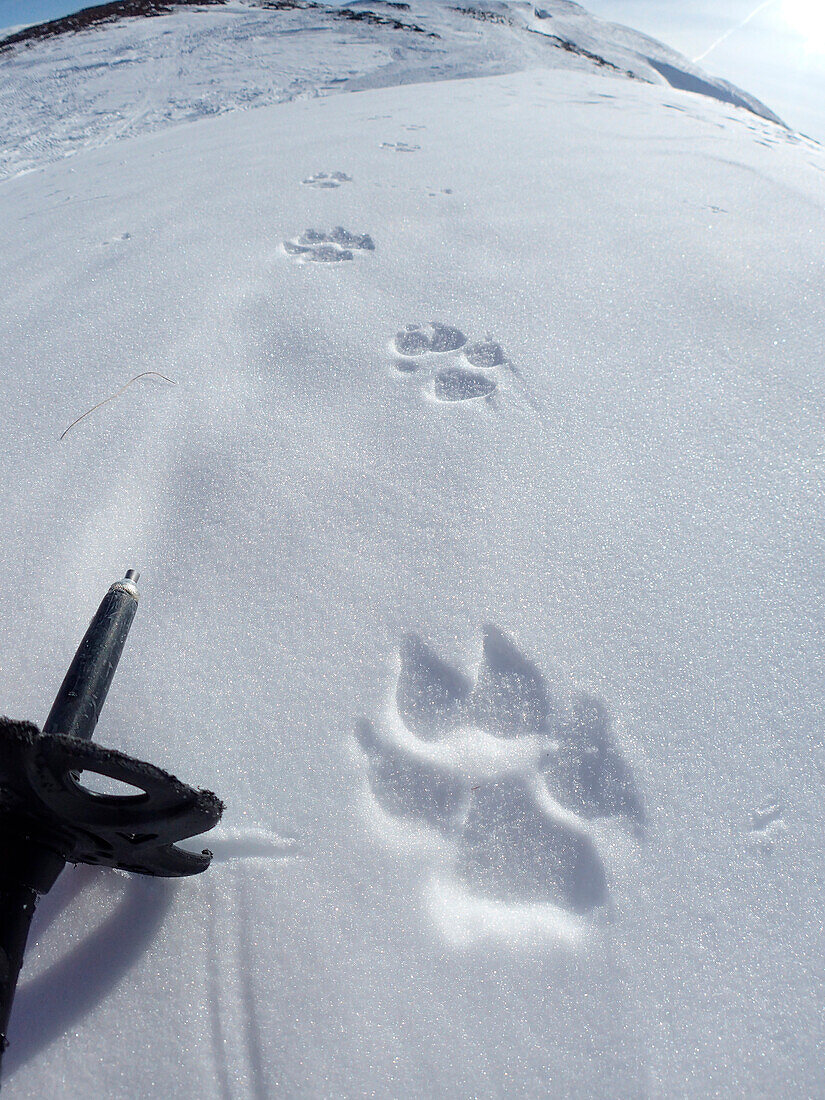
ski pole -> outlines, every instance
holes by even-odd
[[[181,877],[205,871],[211,859],[211,852],[194,853],[177,847],[176,842],[210,830],[222,816],[223,804],[213,793],[185,785],[165,771],[95,743],[91,740],[138,605],[137,572],[130,569],[123,580],[112,584],[82,640],[54,702],[42,732],[34,724],[0,718],[0,1069],[13,1000],[37,899],[51,888],[67,862],[100,865],[152,876]],[[96,773],[134,788],[134,794],[96,794],[81,783],[83,772]]]

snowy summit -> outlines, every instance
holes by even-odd
[[[543,10],[526,3],[450,4],[353,1],[339,6],[300,0],[119,0],[0,38],[0,101],[6,105],[4,133],[0,140],[0,172],[5,176],[84,148],[228,110],[284,102],[296,98],[438,80],[558,68],[609,73],[698,92],[779,121],[764,105],[731,85],[707,75],[676,52],[641,34],[593,19],[577,4],[556,0]]]
[[[3,430],[0,440],[0,712],[41,724],[104,589],[131,566],[141,570],[141,606],[95,738],[217,792],[227,805],[206,873],[178,883],[70,867],[40,902],[4,1056],[4,1097],[456,1098],[814,1097],[821,1091],[823,878],[821,638],[823,252],[825,155],[755,100],[642,34],[594,19],[575,3],[352,3],[120,0],[0,40],[0,248]]]

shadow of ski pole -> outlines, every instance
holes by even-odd
[[[151,945],[174,901],[177,885],[167,880],[153,880],[130,878],[124,880],[123,895],[114,912],[90,935],[44,973],[22,985],[16,994],[9,1032],[9,1044],[4,1063],[4,1079],[9,1080],[17,1070],[77,1023],[115,988]],[[69,886],[68,901],[72,901],[83,885],[82,881],[80,888]],[[45,925],[37,934],[41,936],[56,917],[49,913]],[[65,908],[67,901],[65,894],[62,900]]]

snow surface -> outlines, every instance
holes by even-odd
[[[821,1095],[824,974],[822,622],[822,308],[825,157],[817,147],[733,105],[605,71],[536,70],[390,87],[236,112],[91,149],[0,185],[3,360],[0,502],[0,697],[8,715],[42,721],[104,588],[131,566],[142,570],[142,603],[97,736],[221,794],[228,806],[207,874],[181,883],[148,882],[90,869],[69,869],[41,904],[12,1022],[4,1095],[11,1097],[636,1097]],[[169,378],[143,377],[59,439],[69,423],[144,370]]]

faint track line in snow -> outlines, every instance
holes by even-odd
[[[242,939],[248,934],[243,905],[240,901],[241,876],[231,868],[223,883],[224,889],[217,903],[221,906],[220,915],[210,909],[210,956],[209,993],[212,1010],[216,1073],[224,1100],[239,1100],[246,1097],[265,1100],[259,1044],[260,1037],[251,994],[247,969],[251,961]]]
[[[253,984],[253,974],[257,972],[252,944],[252,931],[250,919],[251,898],[245,882],[241,879],[236,890],[238,918],[237,952],[239,980],[239,1002],[245,1010],[247,1026],[244,1030],[248,1065],[250,1072],[250,1094],[258,1100],[266,1100],[278,1091],[267,1087],[265,1048],[264,1040],[256,1007],[256,999]]]
[[[215,1073],[223,1100],[233,1100],[229,1067],[225,1050],[227,1039],[224,1029],[221,1010],[222,996],[221,967],[221,953],[218,939],[219,927],[215,909],[216,903],[214,899],[212,904],[208,907],[207,932],[207,992],[209,1007],[211,1037],[215,1068]]]
[[[243,860],[286,862],[302,858],[298,837],[260,829],[224,828],[210,844],[214,863],[229,863],[215,879],[213,900],[208,909],[207,932],[207,993],[209,1004],[210,1026],[218,1093],[224,1100],[266,1100],[279,1093],[280,1082],[268,1080],[265,1038],[256,1004],[253,976],[257,971],[255,952],[255,930],[251,914],[253,901]]]
[[[173,385],[177,384],[175,381],[155,371],[144,371],[132,378],[114,393],[96,404],[71,423],[64,431],[59,438],[61,442],[73,428],[89,415],[106,404],[113,400],[120,395],[136,381],[142,378],[150,376],[158,377]]]

